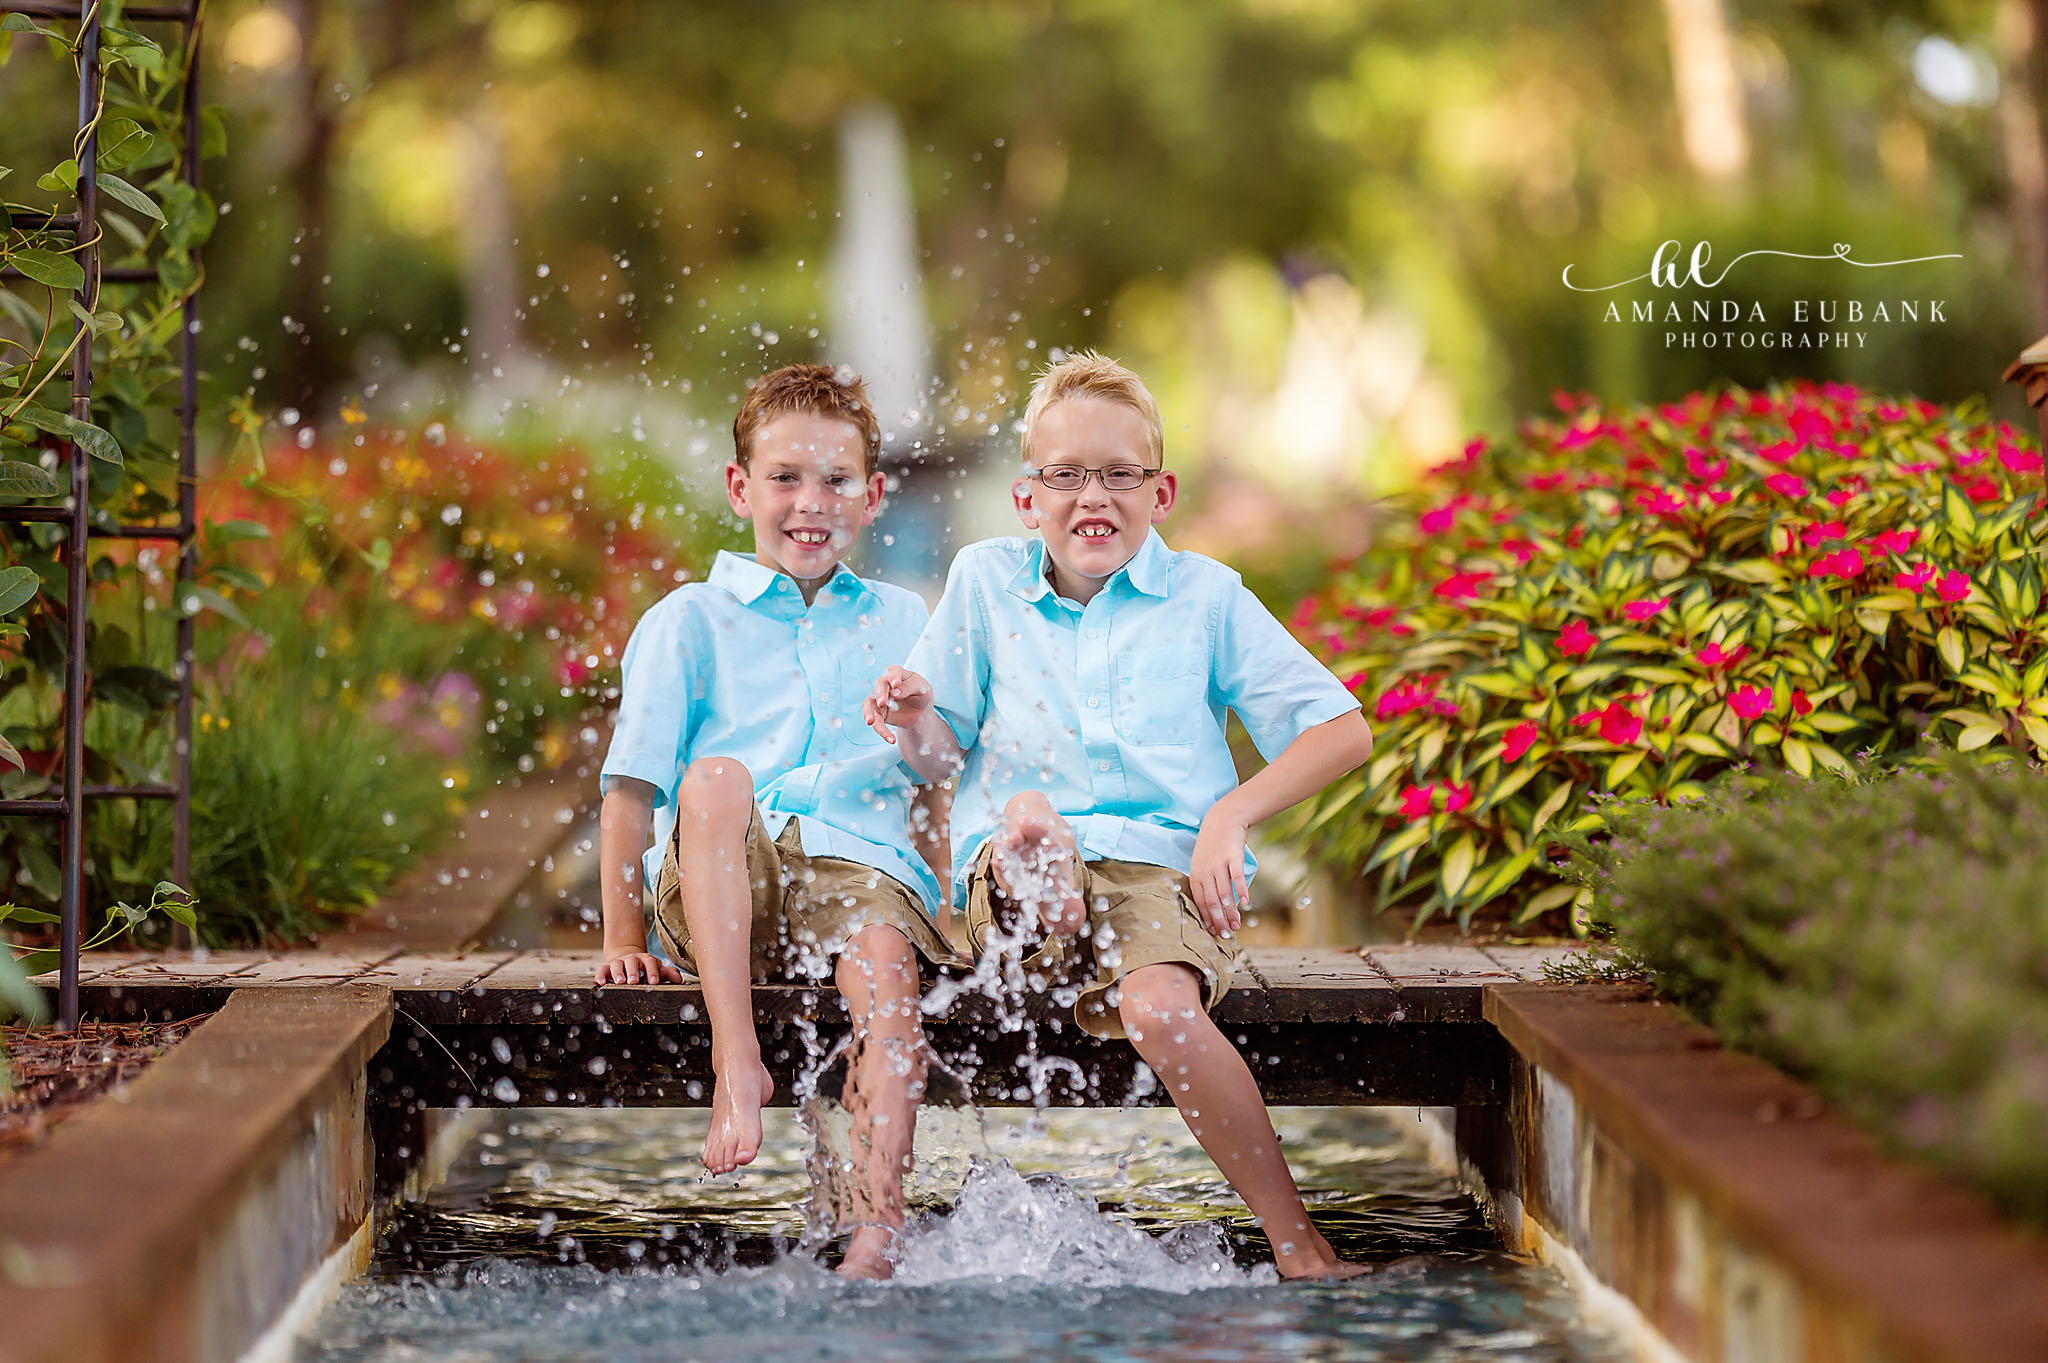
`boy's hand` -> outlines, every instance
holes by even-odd
[[[627,951],[614,956],[608,953],[607,958],[595,971],[595,982],[599,985],[610,984],[659,983],[682,984],[687,978],[678,967],[650,953]]]
[[[870,726],[888,742],[897,743],[894,728],[913,723],[932,708],[933,694],[930,685],[922,676],[899,665],[892,665],[878,678],[873,690],[863,703],[863,717]]]
[[[1251,902],[1243,868],[1247,826],[1221,803],[1212,807],[1199,829],[1190,872],[1191,892],[1211,934],[1220,937],[1240,930],[1243,910]]]

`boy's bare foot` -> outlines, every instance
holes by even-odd
[[[889,1279],[893,1274],[894,1264],[888,1253],[899,1233],[890,1227],[869,1225],[854,1231],[837,1273],[845,1277],[880,1281]]]
[[[1033,813],[1013,814],[997,840],[995,856],[1006,894],[1021,904],[1036,904],[1045,930],[1063,936],[1072,936],[1086,924],[1086,903],[1079,890],[1076,852],[1058,836],[1056,824]]]
[[[761,1110],[773,1093],[773,1079],[757,1058],[717,1073],[712,1104],[712,1119],[701,1156],[706,1167],[713,1174],[725,1174],[754,1160],[762,1140]]]
[[[1341,1260],[1322,1235],[1311,1229],[1307,1238],[1308,1243],[1276,1246],[1276,1266],[1282,1277],[1291,1280],[1346,1279],[1371,1273],[1370,1266]]]

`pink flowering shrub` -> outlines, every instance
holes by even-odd
[[[1597,794],[1687,800],[1714,774],[1742,761],[1848,772],[1854,753],[1909,747],[1923,730],[1964,751],[2002,744],[2031,757],[2048,756],[2048,631],[2039,558],[2048,547],[2041,452],[2022,434],[1974,409],[1875,397],[1838,383],[1705,393],[1657,407],[1605,409],[1589,398],[1559,395],[1560,420],[1528,422],[1511,442],[1475,441],[1397,511],[1365,558],[1335,568],[1325,589],[1299,603],[1292,626],[1361,697],[1378,739],[1373,761],[1315,801],[1300,828],[1311,853],[1353,875],[1374,877],[1381,906],[1415,901],[1416,922],[1446,911],[1465,925],[1479,908],[1503,900],[1519,923],[1571,904],[1580,891],[1550,875],[1546,830],[1599,828]]]

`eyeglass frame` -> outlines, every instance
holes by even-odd
[[[1051,490],[1066,492],[1084,492],[1091,476],[1099,481],[1105,492],[1126,492],[1140,490],[1153,477],[1165,472],[1163,465],[1157,468],[1126,464],[1097,468],[1074,464],[1051,464],[1029,470],[1025,475]],[[1136,468],[1141,473],[1140,482],[1128,488],[1112,488],[1108,481],[1108,475],[1111,468]],[[1048,472],[1066,469],[1078,470],[1082,476],[1079,484],[1072,488],[1057,488],[1046,482],[1044,476]]]

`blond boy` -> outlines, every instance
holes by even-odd
[[[831,975],[847,1005],[855,1035],[845,1098],[853,1124],[852,1237],[841,1272],[886,1277],[927,1059],[918,1019],[919,962],[954,959],[933,918],[943,900],[937,878],[910,849],[907,824],[914,775],[862,721],[862,703],[884,668],[904,657],[927,617],[920,597],[855,575],[841,562],[880,510],[879,429],[860,381],[821,365],[779,369],[752,384],[733,422],[734,456],[725,473],[730,506],[753,526],[753,554],[721,553],[706,581],[680,586],[641,618],[624,655],[621,706],[602,777],[601,842],[605,959],[597,983],[681,982],[684,968],[699,976],[711,1032],[715,1082],[704,1164],[718,1174],[751,1162],[762,1141],[761,1111],[775,1085],[763,1065],[750,1002],[753,981]],[[644,924],[641,887],[656,882],[653,933]]]
[[[960,775],[952,812],[955,888],[976,943],[1042,931],[1047,939],[1029,974],[1079,985],[1076,1021],[1097,1036],[1126,1036],[1165,1085],[1196,1136],[1263,1225],[1285,1276],[1339,1276],[1364,1270],[1339,1260],[1308,1218],[1251,1072],[1208,1015],[1228,983],[1252,866],[1246,829],[1312,794],[1367,759],[1372,738],[1355,700],[1219,562],[1168,548],[1150,528],[1164,521],[1177,497],[1155,402],[1135,373],[1087,352],[1051,366],[1036,382],[1023,422],[1025,473],[1011,488],[1016,512],[1035,536],[980,542],[957,555],[943,596],[906,666],[886,670],[864,711],[927,781]],[[1224,711],[1236,711],[1269,765],[1240,786],[1225,738]]]

